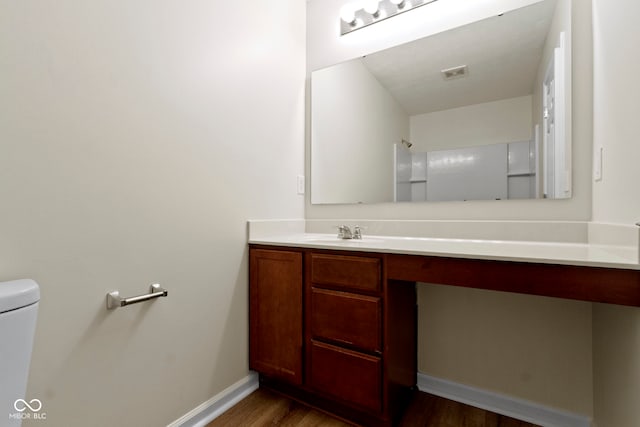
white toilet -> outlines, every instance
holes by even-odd
[[[0,282],[0,426],[19,427],[26,416],[31,415],[29,410],[23,402],[31,403],[25,396],[34,335],[36,324],[38,305],[40,297],[39,287],[35,281],[27,279]]]

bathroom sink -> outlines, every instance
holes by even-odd
[[[345,239],[334,238],[332,239],[323,238],[319,238],[317,239],[307,239],[308,243],[309,242],[320,244],[347,244],[354,243],[363,242],[363,240]]]
[[[311,235],[303,237],[306,242],[318,244],[337,244],[341,245],[358,244],[367,243],[382,242],[384,239],[376,237],[364,236],[360,239],[342,239],[335,236],[327,235]]]

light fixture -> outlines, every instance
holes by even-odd
[[[380,11],[379,0],[365,0],[364,7],[363,6],[364,11],[375,18],[379,17],[380,13]]]
[[[340,13],[340,17],[343,24],[347,24],[350,26],[356,25],[356,7],[351,3],[349,3],[344,5],[341,9]]]
[[[395,5],[400,9],[402,9],[405,5],[405,0],[390,0],[391,3]]]
[[[357,10],[353,3],[345,4],[340,11],[340,17],[341,19],[340,26],[341,36],[348,33],[399,14],[436,1],[438,0],[365,0],[362,8]]]

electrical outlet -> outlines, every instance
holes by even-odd
[[[298,175],[297,178],[297,194],[300,195],[304,195],[305,193],[305,176],[301,175]]]
[[[597,181],[601,181],[602,179],[603,156],[603,147],[601,146],[596,148],[594,155],[594,180]]]

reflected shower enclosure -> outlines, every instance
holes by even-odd
[[[311,200],[312,204],[414,202],[542,198],[559,199],[571,197],[571,0],[542,0],[501,14],[312,72],[311,81]]]

